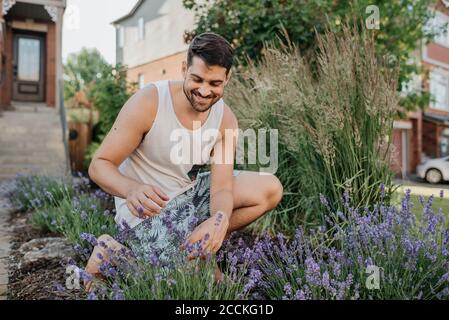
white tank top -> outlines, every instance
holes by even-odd
[[[216,102],[210,109],[209,115],[203,125],[198,121],[192,131],[182,125],[175,114],[169,87],[169,80],[163,80],[152,83],[156,86],[158,93],[158,106],[156,116],[151,128],[147,133],[140,144],[120,165],[118,169],[124,175],[145,184],[156,185],[168,195],[170,200],[176,196],[195,186],[196,181],[191,179],[188,174],[192,169],[194,165],[202,165],[210,163],[210,153],[216,142],[223,115],[224,103],[222,99]],[[123,220],[132,228],[144,220],[133,215],[129,210],[126,204],[126,199],[114,196],[116,211],[115,222],[120,225]],[[196,147],[197,152],[192,151]],[[188,153],[189,145],[191,149]]]

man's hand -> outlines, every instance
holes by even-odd
[[[126,201],[128,207],[132,214],[142,219],[154,216],[160,213],[160,210],[166,206],[166,202],[170,198],[158,187],[146,184],[140,184],[130,190],[127,196]]]
[[[203,257],[209,254],[217,252],[221,247],[227,232],[229,225],[229,218],[226,214],[221,211],[217,211],[217,213],[199,225],[195,229],[186,241],[186,243],[181,247],[185,248],[187,244],[193,245],[193,244],[201,240],[201,252],[193,252],[189,254],[188,259],[191,260],[195,258],[195,253]]]

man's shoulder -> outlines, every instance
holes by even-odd
[[[238,129],[238,122],[237,118],[229,105],[227,105],[223,100],[223,116],[220,130],[222,134],[224,134],[226,129]]]
[[[136,91],[125,104],[121,111],[124,115],[127,118],[135,124],[135,126],[140,127],[143,131],[146,134],[151,128],[156,116],[158,107],[158,97],[157,88],[151,83]]]

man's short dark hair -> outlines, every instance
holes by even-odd
[[[232,66],[233,62],[233,49],[227,40],[221,36],[215,33],[210,32],[206,32],[198,35],[193,39],[189,47],[187,55],[187,62],[188,66],[191,66],[194,55],[200,58],[209,66],[213,66],[217,65],[226,68],[226,73],[227,75]]]

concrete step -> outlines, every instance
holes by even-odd
[[[65,168],[61,168],[61,167],[52,163],[44,165],[28,165],[24,166],[18,165],[0,164],[0,176],[8,177],[12,178],[16,176],[17,173],[28,174],[36,173],[40,173],[50,175],[61,175],[65,173]]]
[[[1,131],[1,135],[4,137],[13,137],[18,135],[23,137],[32,136],[44,137],[61,136],[62,134],[62,128],[50,129],[45,130],[45,127],[50,127],[53,125],[47,125],[40,128],[18,127],[20,126],[14,127],[4,127],[0,125]]]
[[[53,175],[61,175],[66,174],[66,167],[65,150],[60,116],[58,110],[53,108],[48,108],[42,105],[14,102],[15,110],[4,111],[0,120],[0,180],[7,180],[14,179],[17,173],[39,173]]]
[[[65,153],[64,147],[62,145],[61,148],[54,148],[56,149],[50,148],[36,148],[38,149],[31,148],[27,149],[17,148],[1,148],[0,151],[0,157],[7,156],[18,156],[37,157],[44,156],[49,157],[53,157],[56,155],[60,155]]]
[[[53,137],[50,139],[34,139],[36,138],[30,139],[12,139],[8,140],[4,139],[0,139],[0,150],[4,148],[5,149],[35,149],[37,150],[45,148],[57,148],[63,145],[62,137]]]
[[[50,163],[55,160],[55,156],[51,157],[47,155],[36,156],[20,155],[11,155],[5,154],[7,155],[2,155],[2,157],[0,157],[0,165],[8,164],[21,165],[19,166],[28,165],[44,165]],[[62,154],[60,154],[58,158],[63,159]]]

